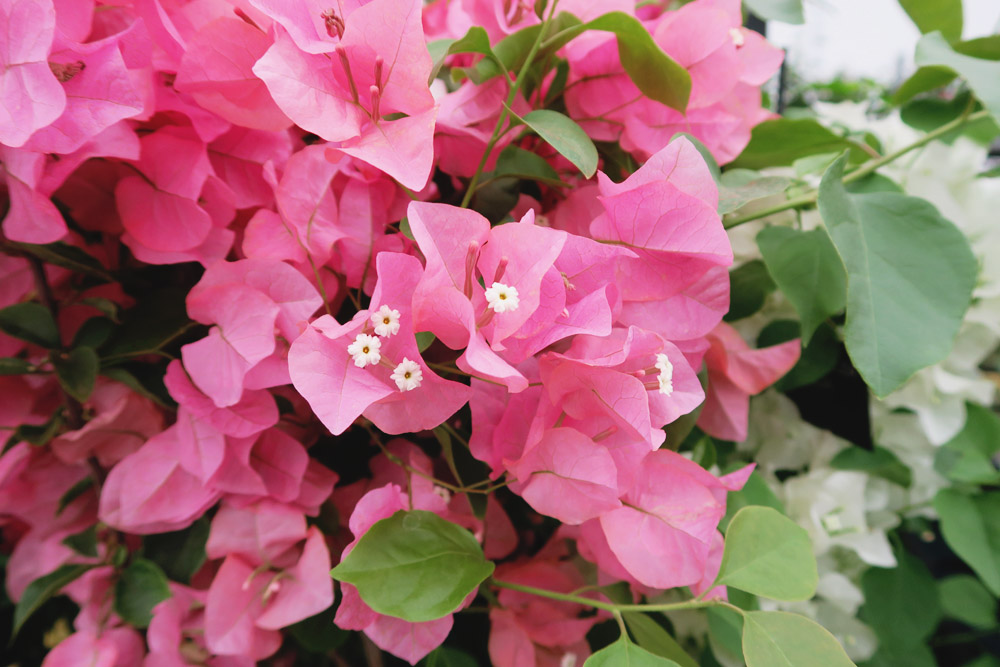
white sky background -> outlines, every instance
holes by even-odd
[[[805,0],[806,20],[805,25],[795,26],[774,21],[768,22],[768,40],[788,50],[788,63],[800,76],[811,81],[827,81],[839,75],[854,79],[868,77],[884,84],[897,83],[914,71],[913,55],[919,32],[900,7],[897,0]],[[963,38],[967,39],[996,33],[1000,22],[1000,0],[963,0],[965,16]]]

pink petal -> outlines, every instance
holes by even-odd
[[[262,598],[264,590],[274,575],[266,571],[253,576],[254,569],[238,556],[228,555],[215,577],[209,589],[205,607],[204,636],[208,649],[214,654],[247,656],[256,660],[264,659],[277,651],[281,643],[281,633],[256,627],[255,621],[263,611]]]

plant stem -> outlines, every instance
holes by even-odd
[[[966,124],[980,120],[989,116],[989,112],[985,109],[974,113],[966,113],[926,134],[916,141],[890,154],[867,162],[857,169],[846,175],[843,179],[843,183],[847,184],[861,179],[873,173],[883,166],[945,135]],[[787,210],[801,208],[815,204],[818,197],[818,191],[815,190],[807,194],[768,208],[724,221],[724,227],[728,229]]]
[[[474,174],[470,181],[460,206],[462,208],[468,207],[477,188],[477,184],[499,138],[504,124],[507,120],[509,115],[509,107],[513,106],[517,95],[531,65],[543,41],[544,36],[553,17],[558,0],[553,0],[548,17],[542,22],[537,36],[509,92],[506,104],[501,111],[491,137]]]
[[[509,582],[501,581],[494,578],[492,582],[495,586],[557,600],[575,603],[615,613],[628,612],[654,612],[673,611],[702,608],[714,606],[725,606],[743,613],[739,608],[720,600],[691,600],[675,603],[651,604],[616,604],[570,594],[566,594]]]

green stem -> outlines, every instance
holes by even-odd
[[[966,113],[928,133],[916,141],[896,151],[878,159],[870,161],[843,177],[843,183],[847,184],[862,179],[895,160],[967,124],[989,117],[989,111],[983,110],[973,113]],[[802,208],[816,203],[818,196],[818,190],[771,207],[730,219],[724,221],[724,227],[728,229],[787,210]]]
[[[719,600],[691,600],[674,603],[652,604],[616,604],[570,594],[561,593],[510,582],[501,581],[494,578],[492,582],[495,586],[561,601],[570,602],[608,611],[613,613],[630,612],[658,612],[673,611],[702,608],[714,606],[724,606],[732,609],[742,614],[742,610],[726,602]]]
[[[558,0],[553,0],[549,14],[540,27],[538,34],[509,92],[506,105],[501,111],[491,137],[474,174],[470,181],[460,206],[462,208],[468,207],[477,188],[477,184],[498,140],[501,135],[501,131],[509,115],[508,107],[512,107],[516,100],[517,95],[531,65],[543,41],[544,36],[553,17]]]

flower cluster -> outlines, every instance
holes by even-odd
[[[80,606],[72,635],[55,645],[44,664],[249,665],[274,655],[294,656],[282,629],[331,609],[336,598],[329,572],[376,524],[400,511],[423,510],[471,531],[504,581],[568,593],[588,583],[627,582],[638,595],[678,587],[715,597],[727,493],[743,486],[752,466],[719,477],[664,446],[665,427],[694,412],[704,431],[734,441],[746,436],[748,401],[796,364],[799,342],[752,350],[722,318],[729,306],[731,248],[718,213],[718,188],[700,152],[680,132],[691,132],[723,163],[738,154],[762,119],[758,86],[778,68],[782,53],[742,27],[738,0],[695,0],[675,12],[614,2],[563,2],[558,9],[586,21],[613,11],[649,31],[654,49],[689,72],[692,90],[686,112],[645,97],[624,70],[614,34],[590,31],[546,56],[565,70],[558,76],[485,76],[477,67],[504,61],[477,48],[432,58],[427,42],[486,32],[492,44],[547,21],[530,3],[472,0],[334,2],[249,0],[17,0],[1,4],[0,149],[6,200],[0,268],[0,308],[31,309],[33,325],[1,327],[0,355],[20,370],[0,376],[0,426],[14,433],[0,459],[0,526],[8,552],[6,591],[15,602],[37,594],[31,582],[70,566],[65,592]],[[590,653],[584,635],[597,620],[580,607],[505,589],[490,611],[492,660],[499,666],[578,664]],[[339,628],[362,631],[378,646],[414,664],[446,639],[453,617],[412,621],[377,612],[346,582],[335,615]],[[581,178],[565,149],[500,125],[555,103],[596,140],[618,142],[644,164],[627,174],[605,159],[595,179]],[[520,501],[564,525],[540,551],[507,514]],[[452,432],[487,472],[465,487],[450,452],[428,436]],[[384,449],[345,485],[334,451],[369,441]],[[498,212],[488,202],[489,183],[529,183]],[[149,608],[137,611],[129,585],[159,590]],[[486,488],[508,488],[474,510],[469,497]],[[456,206],[465,187],[476,189],[472,208]],[[163,545],[196,551],[192,558],[173,557]],[[697,373],[707,367],[707,393]]]

